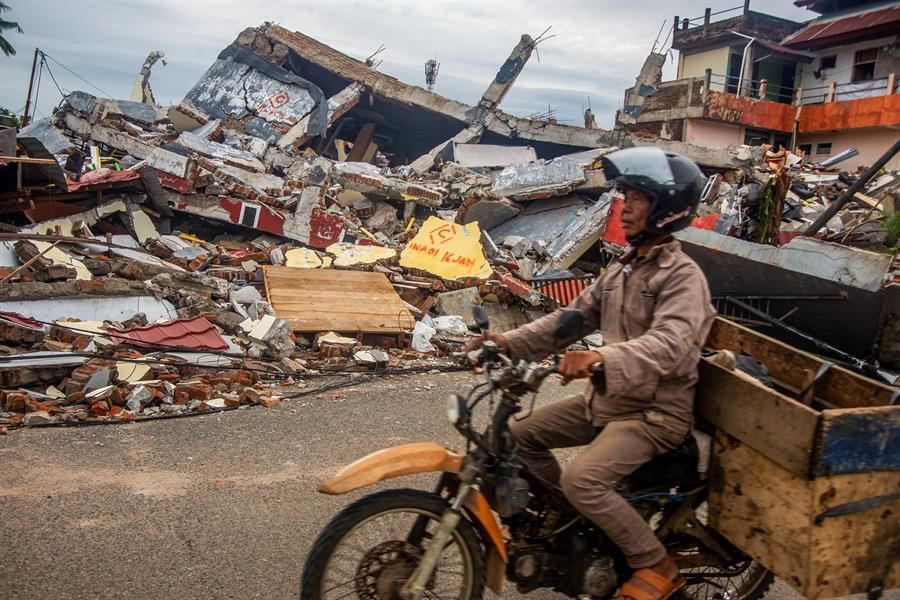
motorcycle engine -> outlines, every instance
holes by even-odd
[[[552,577],[555,573],[549,573],[552,559],[552,554],[542,546],[528,546],[520,549],[512,556],[509,567],[511,571],[512,578],[517,584],[517,588],[521,594],[548,585],[548,575]]]
[[[606,597],[612,594],[618,586],[618,578],[616,573],[614,560],[610,557],[571,561],[543,546],[528,546],[520,549],[512,556],[510,561],[511,579],[517,583],[517,590],[521,593],[527,593],[541,587],[552,587],[558,591],[573,597],[584,595],[595,597]]]
[[[582,588],[582,594],[597,597],[605,597],[613,592],[618,586],[618,580],[613,559],[609,557],[601,557],[590,562],[583,575]]]
[[[494,478],[494,503],[493,507],[502,517],[510,517],[523,511],[529,504],[529,485],[527,481],[519,476],[520,467],[507,463],[500,463],[496,470]]]

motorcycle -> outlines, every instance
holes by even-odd
[[[489,340],[478,352],[486,381],[474,386],[466,396],[452,395],[447,404],[447,418],[466,441],[465,453],[455,453],[431,442],[412,443],[381,450],[348,465],[318,488],[324,494],[343,494],[400,476],[433,472],[440,473],[434,492],[401,488],[368,495],[345,508],[322,530],[306,559],[300,596],[304,600],[338,600],[355,595],[366,600],[479,599],[486,587],[499,595],[508,579],[521,594],[545,587],[577,599],[610,599],[632,573],[619,549],[595,525],[571,507],[560,490],[533,476],[519,458],[507,424],[510,418],[528,418],[524,397],[537,393],[543,382],[558,369],[558,354],[550,365],[511,359]],[[690,435],[682,446],[653,459],[620,483],[617,490],[643,515],[676,561],[688,584],[672,598],[704,600],[755,600],[764,597],[775,576],[729,543],[707,524],[707,482],[697,467],[701,456],[695,437]],[[553,336],[569,340],[581,330],[582,315],[576,310],[565,311]],[[489,325],[485,313],[476,310],[476,323],[485,331]],[[487,415],[475,413],[487,404]]]

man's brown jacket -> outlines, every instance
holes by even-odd
[[[590,389],[585,393],[587,414],[596,426],[603,426],[607,421],[640,418],[655,422],[677,434],[687,435],[692,428],[694,388],[697,382],[700,353],[715,315],[706,278],[695,262],[682,252],[679,242],[673,240],[652,248],[648,256],[639,259],[634,253],[609,267],[594,284],[581,293],[568,308],[580,310],[584,317],[584,327],[578,338],[599,329],[605,338],[601,351],[605,371],[598,388]],[[536,360],[566,346],[575,340],[556,340],[551,336],[563,311],[559,310],[536,321],[505,334],[513,357]]]

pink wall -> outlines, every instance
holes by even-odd
[[[736,146],[743,143],[743,128],[739,125],[693,119],[687,119],[685,123],[684,142],[712,148],[725,148],[729,146]]]
[[[900,130],[885,128],[868,128],[830,133],[798,134],[798,144],[813,144],[810,160],[819,162],[827,158],[851,147],[857,148],[861,152],[858,156],[836,165],[838,169],[851,171],[860,166],[870,166],[889,148],[895,143],[900,135]],[[832,142],[832,152],[828,155],[816,155],[816,144],[823,142]],[[900,153],[885,165],[888,169],[900,170]]]

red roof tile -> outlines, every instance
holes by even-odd
[[[223,351],[228,349],[228,345],[215,327],[202,317],[195,317],[191,319],[178,319],[135,328],[125,331],[110,329],[109,332],[116,342],[129,344],[140,347],[167,349],[175,349]]]
[[[13,323],[20,326],[32,329],[39,330],[43,329],[43,324],[40,322],[15,312],[0,311],[0,319]]]
[[[799,48],[809,48],[822,47],[838,43],[868,39],[872,39],[879,34],[891,35],[895,33],[900,25],[900,6],[891,6],[886,8],[835,18],[819,18],[781,42],[784,46]]]

